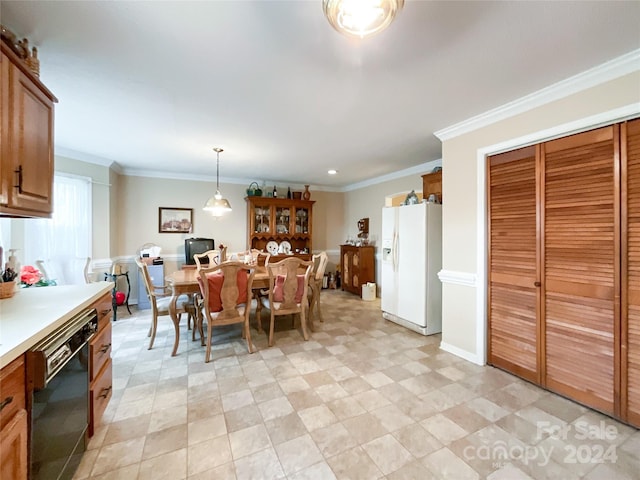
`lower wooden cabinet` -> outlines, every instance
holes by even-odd
[[[28,416],[25,408],[21,408],[11,419],[7,425],[1,430],[0,437],[0,479],[22,480],[26,480],[28,469],[27,447],[28,425]]]
[[[342,290],[350,292],[361,296],[361,286],[369,282],[375,282],[375,246],[365,246],[341,245],[340,263],[342,279]]]
[[[98,313],[98,330],[89,344],[89,359],[90,389],[89,396],[90,400],[89,419],[89,436],[93,435],[111,398],[112,392],[112,363],[111,359],[112,335],[111,317],[112,319],[111,295],[107,294],[93,304]]]
[[[20,356],[2,369],[0,373],[0,479],[26,480],[28,469],[27,449],[28,445],[28,417],[26,407],[26,381],[24,356]]]

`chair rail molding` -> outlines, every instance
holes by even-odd
[[[477,278],[476,274],[472,273],[456,271],[442,269],[438,274],[438,277],[442,283],[466,286],[472,287],[476,287]]]
[[[100,259],[93,259],[91,262],[91,268],[94,270],[110,269],[114,261],[110,258],[102,258]]]

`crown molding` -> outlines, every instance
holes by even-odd
[[[412,167],[387,174],[360,182],[354,183],[346,186],[341,189],[342,192],[346,192],[360,189],[366,187],[401,178],[412,175],[429,173],[434,167],[442,166],[442,159],[437,159]]]
[[[606,82],[640,70],[640,48],[578,74],[513,101],[458,123],[435,132],[435,136],[442,141],[445,141],[541,106]]]
[[[56,147],[54,155],[98,165],[109,167],[117,173],[124,176],[155,178],[174,180],[183,180],[205,182],[215,182],[217,177],[210,175],[177,173],[158,170],[123,168],[120,164],[112,160],[62,147]],[[442,165],[442,159],[437,159],[412,167],[378,177],[340,187],[309,184],[310,191],[342,193],[416,174],[422,174],[430,172],[434,167]],[[253,178],[227,177],[220,176],[220,183],[228,184],[247,185],[255,181]],[[306,184],[270,180],[267,185],[275,184],[280,187],[285,185],[297,190],[303,190]]]

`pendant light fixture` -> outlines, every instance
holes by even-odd
[[[210,213],[215,217],[219,217],[224,215],[227,213],[232,211],[229,201],[227,199],[223,198],[219,190],[219,154],[225,150],[219,148],[213,148],[217,155],[216,188],[216,192],[214,196],[210,197],[202,209]]]
[[[349,37],[362,38],[374,35],[387,28],[393,21],[396,15],[402,8],[405,0],[323,0],[323,11],[329,22],[337,31]]]

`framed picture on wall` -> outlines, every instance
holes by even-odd
[[[159,233],[191,233],[193,230],[193,208],[175,208],[159,207]]]

